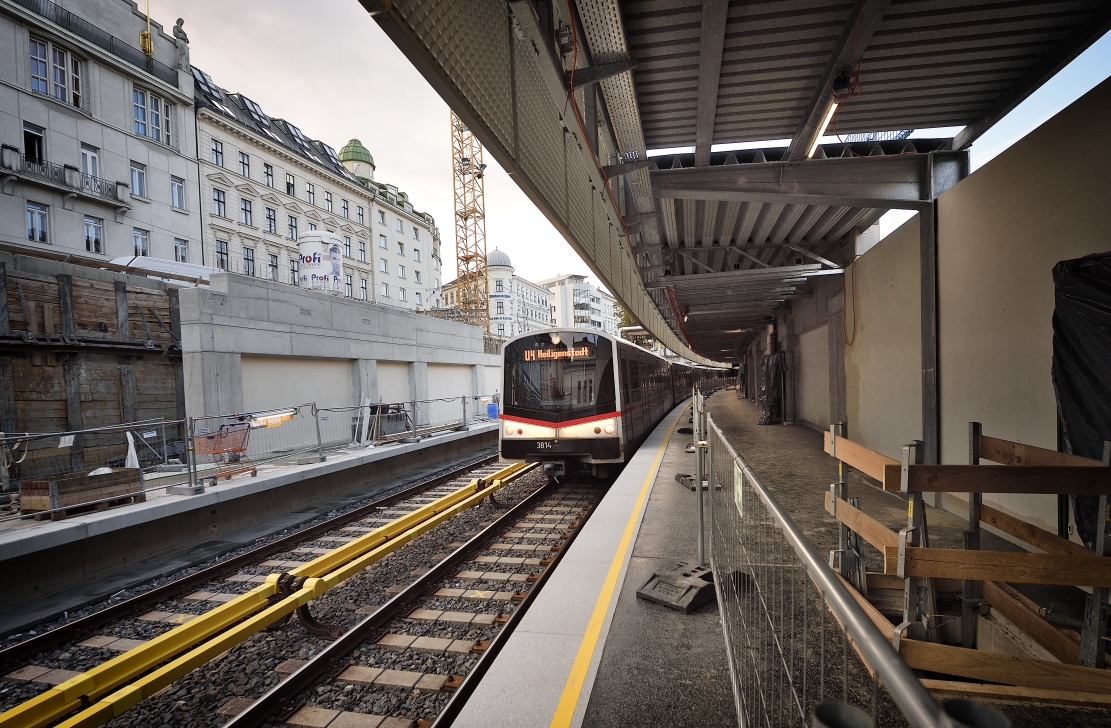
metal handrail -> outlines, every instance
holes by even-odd
[[[848,633],[910,725],[916,728],[935,728],[941,723],[942,711],[925,688],[895,650],[887,637],[879,631],[829,566],[762,482],[744,458],[739,455],[714,421],[712,414],[707,413],[707,426],[717,433],[717,438],[760,496],[767,510],[821,592],[830,608]]]
[[[72,188],[66,179],[65,166],[53,163],[45,159],[31,159],[24,154],[20,156],[21,161],[20,168],[21,173],[26,174],[43,179],[51,183]],[[80,190],[118,203],[117,183],[91,175],[80,173]]]

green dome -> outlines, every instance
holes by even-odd
[[[375,166],[373,158],[369,152],[358,139],[351,139],[342,149],[339,154],[340,162],[359,161],[368,163],[371,167]]]

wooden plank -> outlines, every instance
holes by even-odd
[[[982,522],[1018,538],[1027,543],[1049,553],[1069,554],[1082,558],[1090,557],[1094,555],[1091,550],[1002,512],[981,503],[980,513]]]
[[[835,514],[836,518],[862,537],[865,541],[882,552],[886,547],[893,546],[898,547],[898,534],[862,511],[854,507],[845,500],[838,498],[836,503]],[[830,493],[825,491],[825,509],[829,513],[830,501]]]
[[[123,341],[131,340],[130,331],[126,282],[122,281],[115,281],[115,287],[116,316],[117,322],[118,338]]]
[[[980,436],[978,451],[981,458],[1004,465],[1041,466],[1078,466],[1097,467],[1102,466],[1101,461],[1082,457],[988,436]]]
[[[0,261],[0,334],[11,334],[12,330],[9,311],[8,295],[7,274],[6,264]]]
[[[16,401],[12,357],[8,356],[0,356],[0,431],[10,433],[16,431]]]
[[[72,355],[64,362],[63,372],[67,422],[66,429],[71,431],[83,429],[83,419],[81,403],[81,365],[78,359],[78,355]],[[71,469],[75,472],[83,472],[85,468],[83,453],[83,435],[77,434],[70,450]]]
[[[902,639],[900,643],[900,654],[909,667],[938,673],[1023,687],[1107,694],[1111,691],[1111,671],[1007,655],[911,639]]]
[[[874,479],[882,482],[884,478],[884,466],[893,464],[898,467],[899,463],[852,441],[838,436],[836,440],[836,458]],[[830,452],[830,433],[826,432],[824,436],[824,446],[826,454]]]
[[[1001,465],[911,465],[908,474],[908,492],[941,492],[1038,494],[1111,495],[1111,468],[1094,468],[1083,466],[1025,466],[1021,467]],[[891,492],[900,492],[901,465],[887,465],[885,469],[884,490]]]
[[[1111,706],[1111,695],[1079,692],[1072,690],[1052,690],[1039,688],[975,683],[929,679],[921,679],[922,685],[937,697],[968,697],[980,700],[1002,700],[1024,702],[1032,702],[1106,708]]]
[[[64,340],[71,342],[76,340],[76,332],[73,293],[73,280],[70,274],[57,274],[57,280],[58,302],[60,315],[61,331]]]
[[[873,589],[886,589],[903,591],[906,582],[894,574],[888,574],[868,571],[867,580],[869,591]],[[963,582],[957,580],[940,578],[933,581],[935,591],[939,592],[958,593],[962,591]]]
[[[1084,558],[1060,554],[1050,554],[908,547],[906,551],[904,576],[935,577],[956,579],[1081,586],[1111,586],[1111,559],[1092,555]],[[885,551],[885,573],[897,573],[899,547],[887,547]]]
[[[120,356],[119,361],[119,375],[120,389],[119,400],[122,422],[136,422],[137,418],[137,409],[135,385],[135,377],[133,365],[133,358],[128,356]]]
[[[1035,641],[1064,664],[1080,665],[1079,646],[1067,637],[1054,625],[1043,618],[1026,604],[1027,600],[1010,586],[1004,583],[985,581],[983,585],[983,598],[1005,617],[1014,623]]]

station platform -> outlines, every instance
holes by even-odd
[[[242,474],[196,495],[168,495],[164,490],[149,492],[146,501],[54,521],[27,519],[0,524],[0,564],[9,585],[0,595],[0,638],[28,625],[79,608],[138,582],[170,574],[336,508],[406,482],[412,482],[472,457],[496,454],[499,423],[480,422],[458,431],[449,431],[422,438],[419,442],[397,443],[370,448],[354,447],[326,451],[326,461],[300,465],[294,460],[259,465],[257,478]]]
[[[674,409],[646,440],[590,517],[456,719],[454,726],[685,726],[736,725],[736,718],[719,614],[714,602],[686,614],[636,598],[636,592],[655,572],[671,569],[680,561],[697,561],[695,493],[678,483],[674,475],[694,471],[694,455],[683,452],[692,436],[675,432],[678,427],[689,427],[690,403]]]

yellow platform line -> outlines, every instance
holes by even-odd
[[[636,527],[638,519],[648,493],[655,479],[664,453],[673,431],[685,409],[675,417],[658,449],[652,464],[639,493],[606,576],[554,714],[550,724],[551,728],[568,728],[571,724],[600,635],[607,614],[614,597],[618,579]]]
[[[535,466],[512,464],[486,479],[494,484],[481,488],[477,480],[413,512],[307,563],[290,573],[310,577],[300,591],[270,606],[271,597],[278,593],[278,574],[268,575],[266,583],[194,619],[61,684],[1,714],[0,727],[41,728],[96,700],[190,648],[217,635],[221,635],[175,661],[172,665],[193,656],[182,675],[211,658],[203,658],[209,646],[220,646],[219,654],[314,598],[410,541],[418,535],[482,500],[487,495]],[[113,694],[112,705],[133,705],[144,696],[136,683]],[[161,682],[163,677],[174,674],[168,665],[146,677]],[[72,725],[100,725],[90,714],[82,721]],[[93,712],[104,715],[97,705],[72,719]],[[244,629],[228,629],[241,622]],[[257,622],[263,626],[250,629]],[[161,686],[178,678],[172,677]]]

